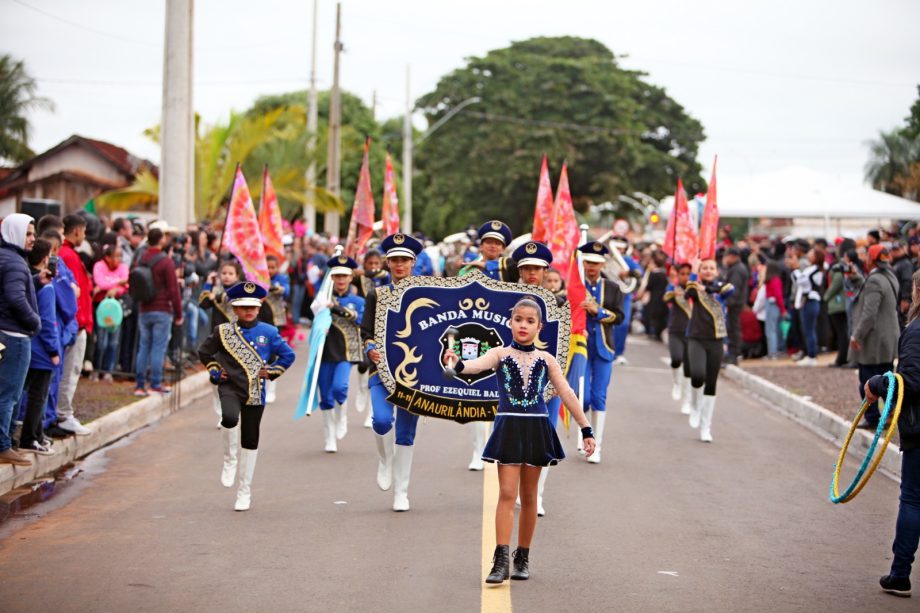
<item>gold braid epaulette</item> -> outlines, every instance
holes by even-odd
[[[260,370],[264,367],[263,360],[242,335],[237,324],[233,323],[224,323],[218,327],[220,338],[225,351],[238,363],[247,375],[248,383],[248,394],[247,405],[262,405]]]

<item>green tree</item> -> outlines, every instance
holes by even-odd
[[[53,105],[48,99],[36,96],[37,87],[35,80],[26,72],[23,60],[18,61],[9,55],[1,55],[0,60],[0,160],[7,160],[12,162],[21,163],[34,156],[34,152],[29,148],[30,125],[26,117],[29,110],[42,108],[53,111]]]
[[[618,195],[639,191],[660,197],[673,192],[677,176],[681,176],[690,191],[706,191],[696,156],[699,143],[704,139],[703,127],[661,88],[644,81],[644,73],[621,69],[613,53],[597,41],[572,37],[530,39],[468,60],[467,65],[443,77],[435,90],[416,101],[431,125],[464,100],[477,96],[481,100],[453,117],[416,149],[415,219],[425,232],[439,236],[491,218],[502,218],[517,232],[530,231],[541,155],[549,155],[555,180],[563,160],[568,161],[570,185],[576,209],[584,214],[590,204],[616,200]]]
[[[865,166],[865,178],[875,189],[920,202],[920,86],[918,86],[918,98],[913,104],[903,126],[887,132],[880,132],[878,139],[868,141],[869,159]]]
[[[341,92],[342,116],[341,144],[342,150],[341,183],[341,197],[344,204],[343,230],[351,213],[360,166],[362,161],[365,138],[369,136],[372,140],[369,158],[372,185],[379,215],[383,185],[384,164],[387,151],[392,151],[395,173],[401,172],[401,127],[394,138],[394,119],[382,125],[375,120],[371,111],[358,97],[348,92]],[[310,135],[305,128],[305,123],[299,123],[300,116],[306,117],[308,94],[307,90],[260,97],[245,114],[259,115],[281,107],[297,111],[298,123],[291,138],[270,140],[259,146],[244,167],[247,176],[257,169],[261,174],[261,163],[269,163],[273,182],[276,175],[275,170],[280,164],[299,169],[302,178],[309,163],[315,160],[317,164],[317,182],[324,186],[327,166],[329,91],[318,93],[318,125],[314,151],[309,150]],[[279,191],[279,201],[284,209],[284,200]],[[290,125],[286,119],[281,125]],[[398,147],[395,153],[391,147]]]

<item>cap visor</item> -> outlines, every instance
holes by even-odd
[[[502,244],[506,244],[505,236],[498,232],[487,232],[480,237],[480,241],[485,239],[490,238],[496,239],[502,242]]]
[[[346,267],[332,267],[329,272],[330,275],[353,275],[353,269]]]
[[[416,258],[416,254],[410,249],[406,248],[393,248],[386,252],[386,258],[397,257],[408,257],[414,259]]]
[[[588,262],[603,263],[607,262],[605,256],[597,254],[582,254],[582,260]]]
[[[262,301],[256,298],[240,298],[231,301],[231,306],[236,307],[259,307],[262,305]]]
[[[524,258],[517,262],[517,267],[528,266],[533,266],[548,267],[549,265],[545,260],[537,258]]]

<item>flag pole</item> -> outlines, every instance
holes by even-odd
[[[227,206],[221,237],[217,254],[218,261],[220,261],[222,249],[224,242],[224,238],[226,234],[226,229],[233,200],[235,187],[235,180],[240,170],[241,166],[239,161],[233,174],[233,179],[231,183],[230,198]]]
[[[678,199],[679,194],[675,192],[675,198],[671,213],[671,217],[673,218],[672,229],[672,249],[671,260],[672,268],[678,264],[677,259],[677,241],[676,243],[677,226],[678,220],[676,216]],[[682,188],[680,178],[678,178],[678,190]]]

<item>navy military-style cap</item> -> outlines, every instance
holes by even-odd
[[[512,234],[510,228],[502,222],[497,220],[492,220],[482,225],[478,231],[478,238],[481,241],[487,238],[493,238],[501,241],[504,245],[508,245],[512,239]]]
[[[226,290],[226,294],[231,306],[253,306],[257,307],[261,306],[263,300],[267,295],[267,290],[259,284],[247,281],[238,283]]]
[[[578,251],[582,254],[582,261],[603,263],[606,262],[606,257],[609,255],[610,251],[608,247],[602,243],[597,241],[592,241],[578,247]]]
[[[332,275],[343,275],[341,274],[351,275],[358,266],[357,262],[351,258],[343,255],[339,255],[330,259],[327,263],[329,267],[329,273]]]
[[[529,265],[545,267],[549,267],[553,259],[553,255],[550,249],[545,244],[535,241],[528,241],[514,250],[512,257],[516,262],[518,267]]]
[[[395,233],[383,239],[380,246],[387,258],[394,257],[407,257],[415,259],[422,250],[423,246],[421,242],[409,235],[399,233]]]

